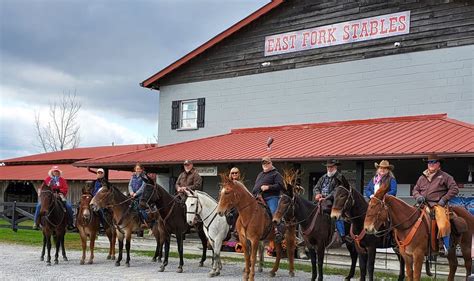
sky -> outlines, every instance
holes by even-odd
[[[175,61],[270,1],[267,0],[64,0],[0,0],[0,160],[43,152],[40,147],[34,125],[35,114],[39,114],[41,120],[46,123],[49,105],[67,92],[76,92],[77,99],[82,105],[78,120],[80,127],[81,140],[80,147],[154,142],[157,135],[159,92],[140,87],[139,83]]]

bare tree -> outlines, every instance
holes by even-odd
[[[40,113],[35,113],[35,124],[39,145],[45,152],[58,151],[66,149],[79,147],[80,139],[79,125],[76,121],[79,112],[81,108],[81,103],[76,98],[76,91],[73,92],[65,91],[59,101],[50,102],[49,107],[49,118],[44,125],[40,120]]]

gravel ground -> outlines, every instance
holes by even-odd
[[[69,261],[64,262],[60,256],[59,265],[46,266],[46,263],[39,260],[41,248],[17,245],[0,244],[0,280],[127,280],[131,279],[140,280],[208,280],[207,274],[210,269],[210,261],[206,261],[205,266],[200,268],[197,260],[185,260],[184,272],[179,274],[175,273],[178,263],[178,259],[171,259],[169,264],[164,272],[158,272],[158,264],[151,262],[151,258],[132,254],[129,268],[125,267],[123,262],[121,267],[116,267],[112,261],[106,260],[106,253],[101,252],[97,252],[95,256],[94,264],[90,265],[80,265],[79,262],[82,252],[76,251],[67,251]],[[243,265],[238,263],[230,263],[226,262],[223,266],[220,276],[212,278],[212,280],[242,280],[242,271]],[[261,280],[289,280],[288,274],[288,270],[279,270],[276,277],[270,279],[267,275],[270,269],[265,268],[263,273],[256,273],[256,279]],[[311,274],[304,272],[296,272],[296,276],[290,280],[309,280]],[[325,276],[325,280],[335,281],[344,279],[339,276]]]

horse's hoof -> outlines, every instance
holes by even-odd
[[[295,273],[293,272],[289,272],[289,276],[291,277],[295,277]]]
[[[178,273],[182,273],[183,271],[184,270],[180,267],[177,267],[179,268],[175,271]]]
[[[162,263],[162,259],[160,257],[157,261],[161,263]]]
[[[40,261],[44,261],[44,257],[40,257]]]
[[[113,256],[112,255],[111,260],[115,260],[116,258],[117,257]]]
[[[152,262],[156,262],[157,261],[156,257],[153,257],[152,260]]]
[[[88,263],[89,264],[93,264],[93,260],[89,260]]]
[[[68,261],[68,258],[65,256],[63,256],[63,261]]]
[[[109,254],[106,259],[109,260],[111,260],[111,256]]]
[[[47,266],[51,266],[51,262],[47,262],[46,264]]]
[[[214,271],[212,271],[208,273],[208,277],[210,277],[211,278],[216,276],[216,272]]]
[[[116,261],[118,262],[115,262],[115,266],[120,266],[120,262]]]
[[[165,268],[165,266],[161,266],[159,270],[159,272],[164,272]]]
[[[274,273],[276,272],[270,271],[269,274],[270,277],[275,277],[276,274]]]
[[[83,261],[82,259],[80,262],[80,265],[84,265],[85,263],[84,259]]]
[[[258,270],[259,273],[263,272],[263,268],[259,267]]]
[[[130,267],[130,263],[126,262],[125,266],[126,264],[126,267]]]
[[[54,264],[58,264],[59,263],[57,259],[56,261],[55,259]]]
[[[204,266],[204,262],[202,261],[200,262],[199,263],[199,267],[203,267]]]

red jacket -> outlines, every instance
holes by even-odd
[[[48,176],[44,181],[44,184],[47,185],[51,185],[52,191],[59,190],[59,192],[66,196],[68,191],[68,186],[67,182],[64,178],[60,177],[59,178],[59,182],[55,184],[52,183],[52,178]]]

